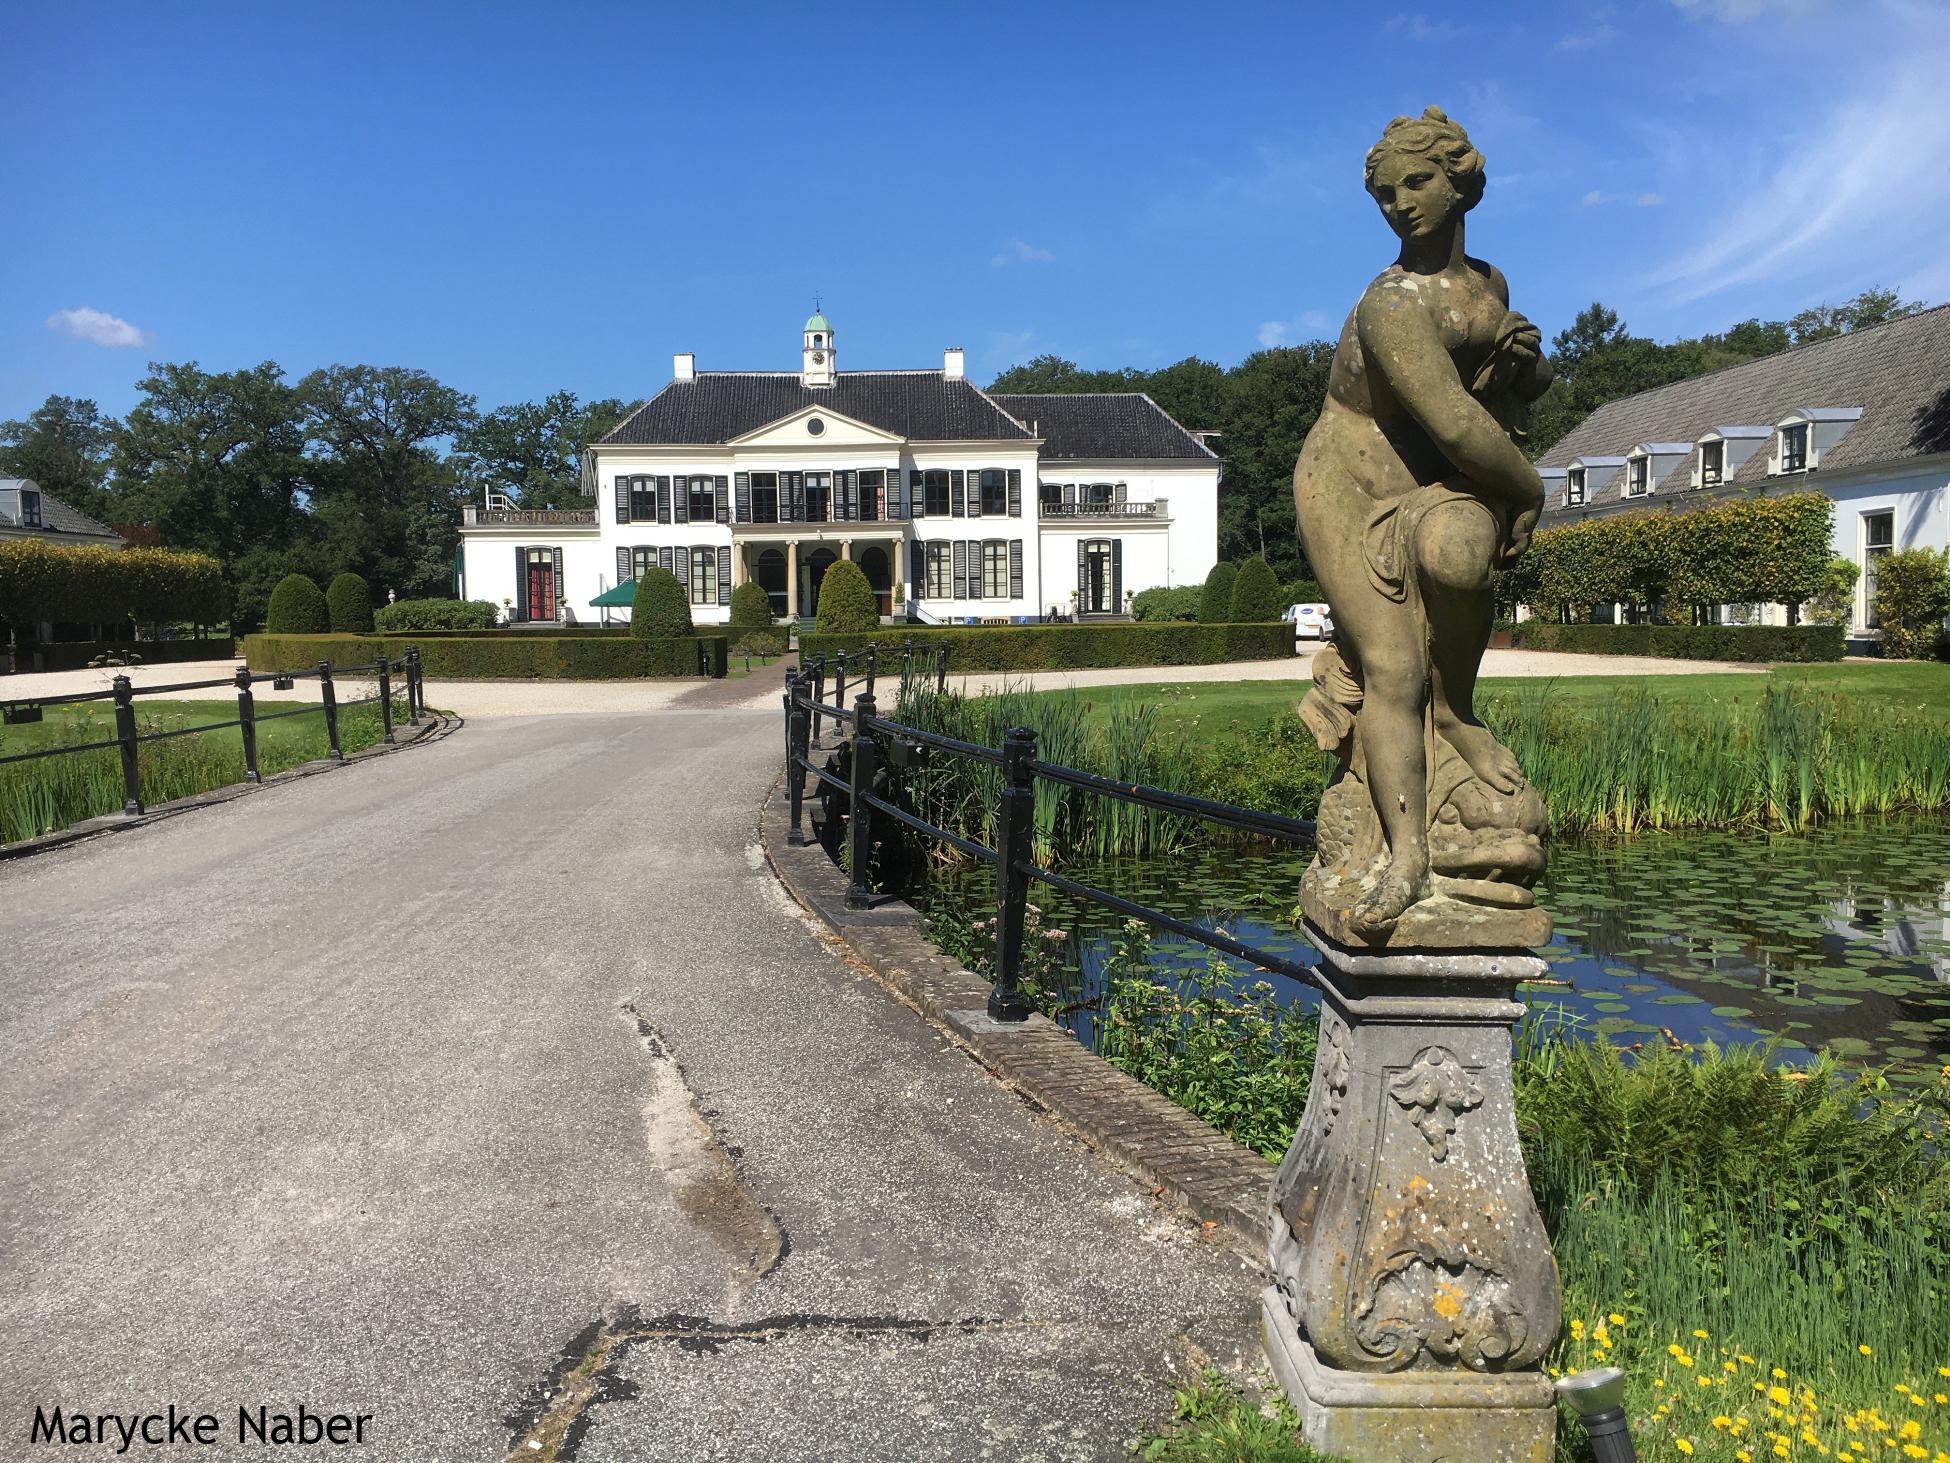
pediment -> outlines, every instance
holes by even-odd
[[[800,449],[833,447],[894,446],[904,445],[905,438],[814,403],[795,411],[729,441],[731,447],[784,447]]]

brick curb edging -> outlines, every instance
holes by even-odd
[[[945,1027],[996,1077],[1079,1134],[1091,1147],[1218,1230],[1244,1258],[1263,1264],[1274,1165],[1082,1046],[1068,1031],[1038,1014],[1018,1026],[996,1023],[985,1012],[992,984],[936,950],[926,937],[920,914],[904,901],[888,901],[863,912],[845,907],[846,879],[815,840],[796,847],[787,842],[788,807],[780,779],[761,808],[758,833],[767,861],[791,897],[822,922],[874,977],[935,1024]]]
[[[35,855],[91,838],[136,828],[203,807],[213,806],[304,778],[323,774],[417,746],[437,735],[444,737],[465,723],[457,715],[428,712],[426,722],[419,727],[396,726],[394,744],[381,743],[346,755],[342,761],[316,759],[263,778],[258,783],[240,782],[150,807],[138,815],[113,813],[86,820],[46,835],[0,846],[0,863]]]

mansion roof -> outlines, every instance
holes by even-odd
[[[1100,461],[1187,459],[1215,462],[1217,455],[1143,393],[1091,393],[1087,394],[998,394],[991,399],[1046,440],[1043,455],[1048,458]]]
[[[798,372],[698,372],[694,379],[673,381],[601,439],[602,445],[697,445],[726,443],[807,407],[821,407],[912,441],[1028,441],[1030,431],[966,379],[953,379],[937,370],[841,372],[830,387],[807,387]]]
[[[1625,458],[1641,449],[1648,454],[1688,451],[1710,432],[1726,438],[1751,438],[1792,417],[1815,422],[1858,418],[1820,455],[1819,472],[1826,476],[1950,451],[1950,306],[1939,307],[1622,398],[1599,407],[1547,452],[1539,465],[1549,483],[1547,508],[1565,507],[1564,470],[1577,458],[1600,470],[1588,474],[1586,504],[1595,508],[1620,501],[1626,473]],[[1770,453],[1761,449],[1727,474],[1725,488],[1754,487],[1769,482]],[[1662,480],[1659,491],[1693,491],[1691,471],[1683,468]]]
[[[121,537],[112,529],[48,493],[31,479],[0,477],[0,527],[31,533],[38,531],[47,533],[97,537],[121,543]],[[21,488],[40,493],[41,523],[34,528],[26,528],[20,522],[19,495]]]

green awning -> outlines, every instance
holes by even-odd
[[[593,598],[589,603],[597,607],[633,607],[636,584],[635,580],[628,580]]]

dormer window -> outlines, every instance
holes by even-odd
[[[1803,471],[1807,465],[1809,426],[1805,421],[1782,427],[1780,439],[1780,473],[1791,473]]]
[[[36,491],[22,489],[20,493],[20,509],[21,523],[23,527],[38,528],[43,526],[41,495]]]
[[[1566,503],[1571,506],[1584,504],[1586,500],[1586,470],[1582,466],[1568,469],[1566,483]]]
[[[1642,496],[1647,493],[1649,481],[1649,459],[1642,455],[1632,458],[1628,464],[1627,496]]]
[[[1713,441],[1700,444],[1700,479],[1702,487],[1720,486],[1724,476],[1725,446],[1724,441]]]

